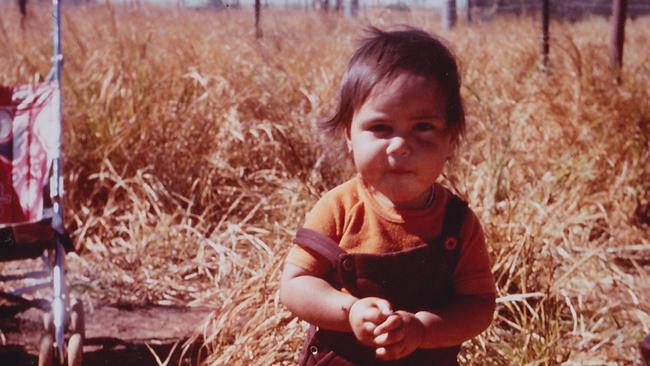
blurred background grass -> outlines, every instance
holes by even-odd
[[[628,19],[622,85],[617,84],[608,67],[607,48],[609,26],[605,18],[591,18],[573,23],[554,22],[551,26],[551,70],[547,74],[540,69],[541,34],[536,19],[507,17],[443,31],[434,12],[372,9],[354,22],[333,14],[264,8],[262,17],[263,39],[255,39],[252,10],[200,11],[174,8],[95,5],[64,9],[64,111],[68,226],[81,253],[69,261],[72,289],[90,301],[214,307],[202,330],[207,365],[295,364],[304,326],[278,303],[277,288],[282,262],[294,231],[320,194],[351,176],[336,148],[322,143],[312,127],[314,121],[332,114],[339,77],[365,27],[410,24],[439,34],[449,40],[461,64],[469,132],[442,180],[466,198],[482,220],[491,250],[500,299],[495,321],[486,333],[464,345],[461,362],[470,365],[634,364],[638,357],[637,344],[650,329],[650,140],[650,18]],[[42,80],[49,70],[51,54],[49,7],[34,6],[23,31],[16,8],[3,7],[0,34],[0,84],[17,84]]]

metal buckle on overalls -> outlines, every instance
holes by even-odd
[[[318,347],[314,345],[313,345],[309,347],[309,351],[312,355],[316,356],[318,353]]]
[[[344,258],[342,262],[342,266],[344,270],[348,271],[352,271],[354,268],[354,264],[351,258]]]
[[[16,244],[16,241],[13,232],[14,231],[10,228],[3,228],[1,229],[0,230],[0,246],[11,246]]]

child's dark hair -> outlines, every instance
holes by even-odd
[[[342,80],[336,113],[332,118],[320,122],[318,128],[333,137],[348,127],[351,122],[354,112],[360,108],[376,84],[383,80],[389,79],[404,71],[428,78],[436,82],[446,99],[446,112],[447,129],[456,139],[464,132],[465,126],[464,108],[460,94],[460,77],[454,55],[441,40],[424,31],[410,27],[405,27],[395,31],[383,31],[373,27],[369,29],[370,36],[363,41],[360,48],[354,53],[345,70]]]

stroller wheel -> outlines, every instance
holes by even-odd
[[[67,352],[68,366],[81,366],[82,362],[83,346],[83,336],[79,333],[75,333],[71,335],[71,336],[68,342]]]
[[[48,333],[44,333],[42,337],[40,342],[39,351],[38,366],[53,366],[54,362],[54,355],[53,336]]]

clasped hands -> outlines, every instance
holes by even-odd
[[[383,360],[395,360],[400,359],[410,354],[420,347],[425,333],[424,325],[414,314],[406,311],[393,311],[391,304],[384,299],[373,297],[367,297],[355,301],[350,308],[349,315],[349,322],[353,332],[359,342],[375,348],[376,357]]]

